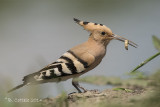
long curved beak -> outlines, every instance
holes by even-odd
[[[135,43],[125,38],[115,34],[114,34],[112,35],[114,39],[119,40],[123,42],[125,42],[125,40],[128,40],[128,44],[136,48],[139,46]]]

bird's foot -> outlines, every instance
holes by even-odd
[[[88,90],[80,86],[79,89],[80,87],[83,91],[83,93],[87,92]],[[82,93],[82,92],[81,91],[81,93]]]
[[[100,93],[100,91],[96,89],[92,90],[87,90],[83,93],[85,93],[87,92],[96,94]]]
[[[98,89],[94,89],[94,90],[87,90],[87,89],[85,89],[82,87],[81,89],[83,90],[83,93],[86,93],[87,92],[99,93],[99,90]],[[83,89],[82,88],[83,88]]]
[[[70,95],[78,92],[72,92],[67,95]]]

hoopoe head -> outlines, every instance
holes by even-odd
[[[90,39],[91,38],[97,41],[98,42],[100,42],[106,45],[113,39],[116,39],[124,42],[124,41],[128,39],[126,39],[123,37],[116,35],[113,33],[112,33],[111,29],[106,26],[102,24],[93,23],[93,22],[82,21],[78,19],[74,18],[74,21],[83,27],[83,28],[91,33],[90,35]],[[136,46],[138,45],[133,42],[128,40],[128,43],[130,45],[134,47],[138,47]]]

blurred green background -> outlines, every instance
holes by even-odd
[[[152,43],[152,35],[157,35],[158,38],[160,38],[160,0],[0,0],[0,74],[1,76],[0,81],[0,85],[4,87],[2,88],[7,91],[8,89],[21,83],[22,78],[26,75],[35,72],[39,70],[43,67],[59,58],[63,53],[72,47],[83,42],[87,40],[89,36],[89,33],[85,31],[79,26],[73,22],[73,17],[77,18],[81,20],[100,23],[104,24],[111,28],[114,33],[122,36],[137,43],[139,46],[137,49],[130,46],[128,52],[124,47],[124,43],[115,40],[110,43],[107,49],[107,53],[101,64],[96,68],[90,72],[84,75],[95,75],[116,76],[123,77],[126,72],[130,72],[133,68],[143,61],[157,52]],[[61,93],[61,91],[65,91],[68,93],[76,91],[71,84],[71,80],[67,80],[69,81],[59,83],[58,86],[56,83],[52,83],[40,85],[36,86],[44,93],[39,97],[55,96]],[[158,57],[156,59],[140,69],[141,70],[148,74],[158,69],[160,65],[160,61]],[[104,89],[103,87],[99,87],[83,84],[85,88],[92,89]],[[29,87],[25,87],[14,93],[22,93]],[[10,81],[12,85],[10,87],[4,82]]]

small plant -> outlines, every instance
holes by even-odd
[[[160,55],[160,39],[157,37],[153,35],[152,37],[153,43],[155,47],[159,52],[154,55],[150,57],[144,61],[131,71],[131,72],[135,72],[135,71],[143,66],[147,63],[155,58]]]

